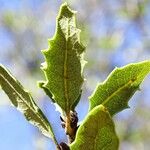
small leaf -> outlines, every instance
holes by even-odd
[[[111,115],[113,115],[122,110],[129,107],[128,104],[128,102],[132,95],[138,90],[141,83],[148,74],[150,71],[150,61],[142,61],[144,62],[130,64],[126,66],[121,68],[117,68],[113,71],[112,72],[104,82],[99,84],[94,92],[90,98],[90,110],[91,110],[96,106],[101,104],[105,106],[109,111]]]
[[[42,51],[45,57],[46,62],[43,65],[42,69],[45,73],[46,81],[42,82],[42,87],[46,93],[51,93],[50,98],[52,98],[54,103],[55,102],[61,107],[63,111],[68,112],[76,106],[79,100],[78,98],[79,98],[81,92],[81,88],[83,81],[82,72],[85,62],[83,59],[83,53],[85,48],[84,48],[80,42],[80,30],[76,28],[75,13],[74,11],[70,9],[66,3],[65,3],[61,6],[60,11],[56,22],[57,26],[55,34],[53,38],[49,40],[49,48],[45,50]]]
[[[115,129],[113,121],[110,116],[109,113],[105,107],[101,105],[97,106],[93,109],[93,110],[89,112],[87,116],[83,122],[80,126],[77,132],[75,141],[70,145],[70,149],[73,150],[117,150],[119,145],[119,141],[117,136],[115,132]]]
[[[52,93],[43,85],[45,84],[44,81],[38,81],[38,85],[40,88],[44,88],[43,89],[46,94],[46,95],[50,97],[53,103],[55,103],[55,100],[51,97],[53,96]]]
[[[52,128],[47,119],[39,108],[35,103],[29,92],[26,91],[22,86],[10,73],[4,66],[0,65],[0,85],[7,95],[11,101],[14,106],[22,113],[23,113],[26,118],[30,123],[39,128],[44,135],[48,137],[53,139],[56,144],[58,145],[53,132],[52,129]]]

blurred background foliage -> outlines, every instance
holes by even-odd
[[[150,1],[146,0],[121,0],[117,1],[111,0],[67,0],[67,1],[73,9],[78,11],[77,16],[77,20],[78,27],[82,30],[81,35],[82,43],[87,47],[86,50],[85,58],[88,62],[84,72],[86,80],[83,86],[83,94],[77,109],[80,121],[82,121],[88,111],[88,96],[90,96],[98,82],[102,82],[113,69],[116,66],[120,67],[129,63],[141,61],[146,59],[150,59]],[[44,60],[40,50],[48,47],[47,39],[53,36],[55,29],[55,20],[60,4],[66,1],[60,0],[0,0],[0,62],[10,69],[18,79],[32,94],[35,100],[45,113],[52,125],[58,138],[59,142],[66,140],[63,129],[60,127],[59,113],[55,111],[55,106],[51,104],[49,99],[42,90],[37,87],[36,82],[37,80],[41,80],[45,77],[40,69],[41,64]],[[146,80],[141,87],[141,92],[137,92],[130,102],[131,109],[125,110],[114,117],[116,125],[116,129],[120,140],[120,150],[149,150],[150,144],[150,79],[146,77]],[[48,139],[42,136],[41,133],[26,121],[22,115],[16,109],[12,107],[8,98],[1,90],[0,93],[0,149],[5,150],[43,150],[54,149],[53,143]]]

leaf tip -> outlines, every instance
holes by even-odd
[[[37,86],[41,88],[43,88],[44,83],[45,85],[44,81],[37,81]]]
[[[69,6],[67,2],[66,2],[61,5],[59,13],[58,18],[61,18],[63,16],[67,17],[71,17],[78,12],[75,12],[77,11],[72,10]]]

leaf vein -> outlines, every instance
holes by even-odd
[[[129,85],[135,81],[131,79],[132,80],[130,80],[125,84],[121,87],[119,88],[115,91],[109,96],[108,97],[102,104],[104,105],[105,104],[110,100],[112,100],[110,99],[116,95],[117,97],[118,94],[116,93],[118,93],[125,88],[129,86],[127,85]]]
[[[67,74],[67,70],[68,72],[67,66],[68,52],[68,44],[67,46],[68,42],[69,30],[69,21],[67,18],[67,33],[66,37],[65,50],[64,66],[64,89],[66,101],[66,108],[68,112],[69,108],[69,99],[68,90],[68,86],[67,79],[68,81]]]
[[[9,81],[1,74],[0,76],[1,76],[6,83],[10,85],[10,86],[18,96],[18,98],[19,96],[21,100],[22,98],[22,100],[28,108],[29,109],[41,120],[42,120],[41,123],[46,127],[44,128],[48,131],[50,130],[47,130],[47,126],[42,118],[38,115],[37,114],[34,109],[30,106],[22,96],[22,95],[19,94],[13,86],[14,85],[11,85]]]

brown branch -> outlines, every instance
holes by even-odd
[[[68,142],[69,144],[73,142],[75,140],[76,132],[78,127],[77,126],[78,120],[77,113],[75,111],[71,111],[66,115],[65,120],[61,117],[60,118],[62,122],[62,127],[65,128],[66,135],[68,136]]]

